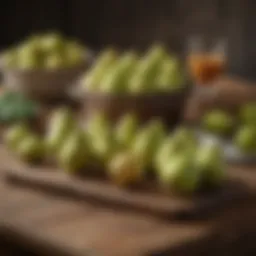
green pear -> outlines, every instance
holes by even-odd
[[[156,76],[158,71],[157,68],[156,64],[151,62],[147,60],[142,60],[144,61],[140,61],[137,72],[137,74],[135,74],[135,77],[142,79],[143,83],[143,85],[146,89],[148,91],[152,91],[155,84]],[[136,87],[136,79],[134,83],[134,81],[131,82],[132,84],[135,83],[134,87]]]
[[[127,114],[120,119],[115,128],[115,135],[117,143],[125,147],[130,146],[133,140],[138,129],[138,120],[135,115],[130,113],[131,114]]]
[[[161,144],[157,150],[155,156],[154,162],[154,166],[156,170],[162,169],[162,166],[166,164],[167,161],[169,161],[169,159],[178,153],[179,153],[177,146],[176,142],[175,144],[174,141],[173,136],[171,136],[169,135]]]
[[[4,135],[4,139],[5,143],[10,150],[14,150],[15,151],[22,140],[29,134],[29,130],[27,126],[23,124],[17,124],[10,128],[8,128]]]
[[[95,65],[94,63],[94,68],[99,69],[104,69],[116,62],[117,60],[118,55],[116,51],[115,50],[110,48],[111,49],[106,49],[106,50],[102,52],[96,61]]]
[[[48,70],[54,69],[52,70],[56,69],[59,69],[65,67],[66,65],[65,61],[61,55],[57,54],[51,54],[49,55],[45,58],[44,63],[45,68],[50,69]]]
[[[182,74],[182,70],[179,70],[175,71],[171,74],[169,82],[169,85],[167,90],[170,91],[175,91],[181,89],[185,84],[185,77],[183,73]]]
[[[75,123],[72,112],[69,109],[65,108],[60,108],[55,111],[52,115],[50,119],[46,137],[46,143],[50,152],[54,153],[58,151],[64,142],[64,139],[74,130],[75,124]]]
[[[165,136],[165,130],[163,125],[160,121],[156,120],[154,120],[146,127],[140,131],[139,132],[136,136],[134,142],[132,143],[131,150],[134,154],[144,161],[145,165],[151,167],[151,165],[154,160],[155,154]]]
[[[68,42],[66,46],[65,53],[65,60],[67,64],[67,66],[74,66],[79,64],[83,61],[85,53],[85,52],[82,46],[75,42]]]
[[[43,58],[43,54],[41,50],[37,40],[31,40],[33,41],[26,42],[19,46],[17,52],[17,59],[19,68],[25,69],[29,69],[40,68],[42,65]]]
[[[120,87],[119,91],[125,92],[123,91],[129,91],[129,80],[136,68],[137,62],[138,64],[138,59],[137,55],[133,52],[129,52],[121,56],[121,57],[116,64],[117,65],[113,68],[116,70],[115,74],[115,78],[114,83],[116,80],[117,85],[115,86],[112,85],[114,88],[119,86]],[[103,81],[103,83],[108,83],[108,79],[106,77],[107,81]],[[109,82],[111,83],[111,77]]]
[[[105,93],[114,93],[123,92],[124,87],[124,83],[122,79],[122,73],[119,66],[115,65],[109,71],[103,78],[101,82],[101,84],[99,88],[99,91]]]
[[[82,84],[83,88],[87,90],[88,91],[93,92],[98,91],[100,84],[101,84],[104,77],[108,69],[109,68],[91,68],[84,76],[82,80]]]
[[[93,66],[85,75],[82,83],[84,88],[89,91],[98,91],[100,90],[100,86],[105,83],[105,78],[109,77],[109,73],[113,73],[112,72],[116,66],[117,61],[117,57],[113,51],[113,55],[109,54],[112,52],[105,52],[102,57],[101,55],[99,58]]]
[[[184,76],[182,73],[181,68],[178,62],[175,58],[169,58],[165,60],[164,59],[161,70],[159,72],[156,83],[160,90],[169,90],[167,91],[179,89],[183,86],[184,82]]]
[[[65,46],[65,41],[62,37],[62,36],[57,33],[52,33],[42,36],[40,41],[41,47],[44,52],[51,53],[59,53],[63,51]]]
[[[203,145],[198,149],[196,157],[196,168],[200,171],[201,181],[202,186],[209,186],[207,185],[214,186],[218,185],[217,186],[222,184],[224,180],[226,175],[225,170],[225,163],[223,157],[223,152],[221,148],[216,144],[211,144],[213,143],[209,144]]]
[[[145,83],[149,88],[150,89],[154,86],[155,86],[157,75],[161,67],[162,63],[165,59],[167,56],[167,54],[164,48],[160,45],[155,45],[149,50],[147,54],[142,60],[139,67],[138,67],[140,72],[144,74],[145,79]]]
[[[151,158],[152,154],[151,143],[149,139],[149,135],[145,132],[140,132],[139,135],[137,135],[134,142],[132,143],[131,150],[135,155],[143,161],[146,166],[150,165]]]
[[[212,111],[206,114],[203,118],[203,125],[205,129],[213,133],[221,135],[225,135],[229,134],[232,130],[234,125],[234,121],[231,115],[221,110],[212,110]]]
[[[119,153],[113,156],[113,158],[109,161],[108,165],[108,169],[107,171],[110,178],[115,184],[122,187],[136,183],[142,179],[144,171],[143,170],[143,165],[138,160],[135,156],[130,153]]]
[[[133,94],[143,93],[148,91],[148,84],[146,76],[141,72],[135,72],[131,77],[131,78],[128,82],[128,91]]]
[[[165,138],[166,134],[166,128],[161,120],[156,119],[154,120],[149,122],[146,128],[148,133],[151,138],[152,141],[156,148],[157,147],[158,147],[164,138]]]
[[[16,152],[19,157],[23,160],[28,162],[32,162],[40,160],[42,160],[45,154],[45,146],[42,140],[38,137],[34,135],[27,135],[26,137],[21,140],[17,147]]]
[[[190,194],[196,192],[199,188],[200,175],[196,168],[194,167],[192,158],[188,156],[179,155],[179,156],[176,155],[175,157],[169,158],[167,163],[164,165],[162,167],[158,173],[158,179],[161,186],[165,189],[170,189],[182,193]]]
[[[38,59],[38,55],[34,54],[32,52],[30,53],[19,53],[17,62],[19,63],[17,64],[20,69],[28,70],[37,69],[41,67],[41,62],[39,58]]]
[[[252,103],[248,103],[241,108],[240,113],[240,117],[241,121],[245,124],[254,125],[256,125],[256,103],[254,102],[250,102]]]
[[[147,53],[146,57],[145,55],[145,60],[150,61],[155,64],[158,65],[166,58],[167,58],[168,55],[165,49],[162,45],[158,44],[151,47]]]
[[[22,43],[19,47],[18,45],[18,50],[21,56],[25,56],[24,57],[31,54],[32,55],[36,55],[40,53],[40,46],[38,42],[38,39],[34,39],[32,40],[27,40],[29,41]]]
[[[167,91],[168,88],[170,83],[171,77],[170,73],[168,72],[162,71],[157,78],[156,85],[158,86],[159,90],[166,91]]]
[[[97,135],[92,137],[91,140],[91,147],[92,147],[91,151],[95,157],[100,163],[105,164],[108,160],[112,156],[115,151],[116,147],[116,143],[112,134],[108,133],[104,132],[106,133],[100,133]]]
[[[157,151],[155,158],[155,168],[158,169],[164,164],[168,161],[168,159],[176,155],[187,155],[191,157],[194,155],[197,149],[197,142],[194,134],[193,131],[187,128],[183,127],[180,127],[176,129],[174,133],[170,134],[167,138],[164,139],[159,148]]]
[[[136,66],[138,62],[138,56],[133,52],[128,52],[121,56],[121,57],[118,62],[119,68],[120,66],[120,72],[121,70],[123,77],[124,75],[124,80],[129,78],[129,77],[133,72],[136,68]]]
[[[60,148],[58,156],[58,162],[59,166],[69,173],[75,173],[81,170],[86,165],[88,158],[87,152],[86,145],[84,142],[84,138],[83,134],[80,130],[76,130],[70,134],[65,138],[61,148]]]
[[[115,141],[113,134],[112,128],[109,122],[109,121],[106,117],[103,112],[97,112],[99,113],[95,113],[90,117],[89,118],[87,122],[86,132],[88,137],[89,137],[91,148],[91,150],[96,159],[97,159],[103,163],[104,162],[109,158],[115,149],[116,144]]]
[[[233,140],[234,140],[234,142],[241,151],[247,153],[256,153],[256,126],[252,125],[247,125],[239,128]]]
[[[111,129],[111,125],[108,119],[104,113],[99,111],[94,113],[89,116],[87,121],[86,124],[86,129],[89,136],[96,136],[99,134],[106,133],[110,133]]]
[[[107,93],[123,92],[128,90],[128,80],[130,76],[135,68],[137,63],[137,55],[131,52],[124,54],[120,59],[113,64],[111,66],[106,74],[103,78],[101,82],[100,91]]]
[[[181,151],[185,149],[190,149],[194,150],[195,146],[196,148],[197,142],[196,137],[193,131],[193,130],[190,129],[186,127],[182,127],[182,126],[176,129],[173,134],[173,142],[172,142],[175,146],[176,150]]]

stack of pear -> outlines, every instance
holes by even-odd
[[[152,93],[158,91],[172,91],[180,89],[185,85],[185,75],[181,66],[177,58],[169,54],[167,50],[162,45],[158,44],[159,45],[153,45],[143,56],[139,56],[135,51],[129,51],[119,55],[112,49],[108,49],[102,52],[92,69],[85,74],[83,85],[86,90],[94,92],[99,92],[109,94],[125,94]]]
[[[99,167],[112,182],[119,186],[130,186],[148,178],[149,170],[154,170],[153,174],[162,189],[175,191],[190,195],[205,187],[214,187],[221,186],[225,180],[225,164],[222,150],[218,145],[211,143],[200,145],[191,129],[179,126],[172,134],[167,134],[166,129],[161,120],[155,118],[142,126],[134,113],[125,114],[116,124],[111,123],[103,112],[93,113],[86,121],[86,128],[81,128],[75,120],[74,115],[68,108],[60,108],[53,112],[50,119],[45,139],[34,134],[24,125],[19,124],[9,129],[5,134],[5,141],[9,149],[22,159],[28,162],[38,161],[50,156],[54,159],[56,165],[66,172],[72,174],[79,173],[83,170],[90,170],[92,166]],[[251,136],[241,135],[246,137],[246,141],[252,140]]]
[[[49,33],[47,34],[37,35],[29,37],[23,42],[19,45],[6,51],[3,57],[3,63],[6,67],[27,70],[44,69],[49,70],[53,70],[67,68],[76,66],[80,64],[85,61],[86,56],[85,50],[82,45],[75,41],[69,40],[57,33]]]

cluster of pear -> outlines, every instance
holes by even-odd
[[[163,46],[157,45],[153,45],[144,56],[139,56],[135,51],[129,51],[120,55],[114,49],[108,49],[102,52],[96,60],[95,64],[91,68],[85,75],[82,85],[85,90],[93,92],[112,93],[144,93],[160,91],[174,91],[182,88],[185,83],[185,74],[181,65],[181,64],[175,56],[169,54]]]
[[[76,173],[81,171],[89,173],[97,169],[90,168],[92,165],[100,167],[103,175],[107,176],[116,184],[122,186],[126,186],[143,181],[150,174],[154,176],[162,188],[171,189],[179,192],[191,194],[208,185],[218,186],[224,181],[225,175],[225,166],[222,157],[222,153],[219,147],[213,144],[205,145],[199,145],[192,131],[184,127],[179,128],[170,134],[168,134],[165,127],[161,121],[157,119],[150,121],[146,124],[140,125],[139,120],[131,113],[124,116],[115,124],[111,123],[102,113],[93,114],[87,121],[85,127],[80,127],[76,122],[72,113],[66,109],[59,109],[52,115],[45,138],[40,138],[33,134],[23,125],[17,125],[9,129],[5,135],[5,140],[7,145],[13,152],[24,160],[29,161],[39,160],[47,156],[53,158],[58,166],[69,173]]]
[[[213,110],[207,113],[203,118],[203,127],[207,130],[217,135],[222,136],[231,136],[234,143],[242,152],[250,154],[256,154],[256,102],[249,102],[241,107],[237,116],[232,115],[225,111],[221,110]]]
[[[77,65],[84,61],[85,55],[85,50],[78,42],[69,40],[65,38],[59,34],[55,33],[50,33],[48,34],[38,35],[32,36],[28,38],[23,42],[16,46],[6,51],[3,56],[3,62],[5,67],[10,68],[30,70],[39,69],[59,69],[67,67],[72,67]]]

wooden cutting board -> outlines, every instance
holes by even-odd
[[[229,173],[228,181],[223,187],[216,191],[210,193],[206,193],[189,198],[166,194],[161,191],[153,184],[146,185],[141,188],[136,188],[128,190],[117,187],[106,180],[89,177],[84,178],[71,176],[67,175],[60,170],[48,167],[30,166],[19,161],[13,157],[3,148],[0,148],[0,161],[6,163],[4,167],[7,180],[13,184],[26,186],[35,189],[39,189],[44,191],[94,203],[99,202],[111,207],[116,207],[148,213],[167,219],[187,219],[206,218],[226,207],[228,207],[234,203],[249,196],[251,192],[249,188],[242,182],[239,175],[240,171],[231,170]]]

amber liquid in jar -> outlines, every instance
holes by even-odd
[[[195,82],[200,85],[206,86],[208,85],[221,75],[224,71],[225,67],[225,62],[223,57],[217,55],[211,54],[194,54],[188,57],[188,64],[191,75]]]

